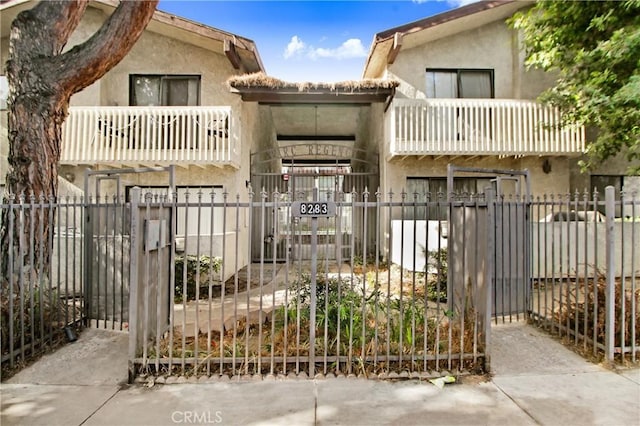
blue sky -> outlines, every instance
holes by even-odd
[[[361,76],[374,34],[388,29],[424,18],[468,3],[473,0],[447,0],[343,1],[275,1],[161,0],[158,9],[251,39],[256,43],[268,75],[288,81],[305,81],[328,82],[357,79]]]

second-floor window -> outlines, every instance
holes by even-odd
[[[429,98],[494,98],[494,73],[492,69],[428,69],[426,71],[426,96]]]
[[[130,75],[130,104],[133,106],[197,106],[200,102],[200,75],[136,75]]]

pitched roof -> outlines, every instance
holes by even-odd
[[[147,26],[147,30],[189,43],[208,50],[225,54],[234,67],[242,72],[250,73],[264,71],[264,66],[256,48],[255,42],[247,38],[164,12],[160,10],[156,10],[151,21]],[[32,8],[35,2],[31,0],[3,0],[0,4],[0,11],[2,11],[2,37],[8,36],[11,22],[21,11]],[[100,9],[109,15],[119,4],[119,0],[92,0],[90,6]]]
[[[530,6],[533,2],[532,0],[484,0],[416,21],[392,28],[375,34],[364,68],[363,77],[368,78],[379,77],[387,64],[391,64],[409,37],[416,39],[420,37],[427,38],[432,37],[436,38],[467,30],[497,19],[505,19],[519,9]]]

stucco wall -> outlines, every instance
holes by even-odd
[[[141,37],[129,54],[102,79],[102,104],[107,105],[129,105],[129,75],[134,74],[192,74],[201,76],[200,99],[200,104],[209,106],[218,105],[230,105],[234,107],[239,107],[240,103],[239,97],[231,93],[225,82],[232,75],[236,73],[229,61],[222,53],[216,53],[163,36],[146,31]]]
[[[252,102],[245,102],[243,109],[247,119],[244,127],[245,131],[250,133],[250,151],[247,155],[246,161],[250,161],[250,155],[255,154],[253,159],[254,163],[253,168],[253,172],[262,173],[280,172],[281,162],[276,158],[269,155],[266,151],[273,149],[277,147],[277,138],[274,126],[274,123],[270,107]],[[252,173],[247,167],[247,174]]]
[[[442,68],[493,69],[495,98],[522,99],[534,99],[555,80],[555,76],[536,70],[527,70],[524,64],[524,55],[519,34],[508,27],[504,21],[497,21],[478,28],[462,32],[401,51],[393,64],[389,66],[388,76],[401,82],[397,97],[424,98],[426,89],[426,68]],[[381,179],[386,190],[400,191],[406,187],[407,177],[446,177],[448,163],[469,167],[530,170],[532,194],[568,192],[570,188],[570,161],[564,157],[550,157],[545,159],[551,164],[551,172],[546,173],[541,170],[545,157],[501,158],[494,156],[470,157],[445,157],[437,158],[429,156],[423,158],[412,157],[382,161]],[[382,152],[389,152],[388,139],[386,135]]]
[[[591,191],[592,190],[590,180],[590,175],[626,175],[629,168],[634,165],[637,166],[637,162],[635,163],[629,162],[624,153],[621,153],[605,162],[587,173],[582,172],[578,163],[579,159],[575,159],[571,161],[571,174],[572,184],[576,189],[581,190],[587,189]]]
[[[520,99],[536,99],[539,94],[554,83],[556,78],[555,74],[536,70],[528,70],[524,64],[524,53],[520,34],[509,28],[504,21],[497,21],[478,28],[461,32],[451,36],[438,39],[407,50],[402,50],[394,62],[388,69],[388,77],[399,80],[402,84],[398,89],[398,97],[424,98],[426,87],[425,68],[482,69],[494,69],[494,78],[495,98]]]
[[[201,75],[201,105],[231,105],[238,108],[240,104],[239,97],[231,94],[225,83],[229,76],[237,73],[224,54],[211,51],[146,30],[127,56],[98,82],[73,96],[70,105],[81,106],[95,105],[124,106],[129,105],[129,74],[186,74]],[[75,31],[70,38],[67,49],[86,40],[101,26],[107,16],[101,10],[89,8]]]
[[[201,88],[200,101],[201,105],[212,106],[223,105],[232,107],[235,124],[241,128],[240,142],[242,146],[240,171],[230,168],[218,168],[213,166],[181,168],[177,169],[177,180],[179,185],[223,185],[231,194],[244,189],[244,182],[249,179],[249,155],[257,130],[244,131],[244,122],[261,122],[255,118],[256,113],[249,108],[244,108],[239,96],[232,94],[226,84],[226,80],[237,72],[222,53],[214,52],[149,31],[145,31],[130,53],[116,66],[97,82],[71,97],[71,106],[129,106],[129,74],[190,74],[201,75]],[[98,9],[89,7],[78,27],[71,36],[66,50],[88,39],[102,24],[108,15]],[[83,188],[83,173],[86,166],[73,167],[69,166],[61,166],[61,174],[72,176],[75,185]],[[152,174],[125,177],[126,184],[148,184],[157,183],[158,177]],[[0,173],[4,182],[7,145],[6,138],[6,131],[0,134]],[[5,37],[1,42],[2,51],[0,57],[4,63],[8,54],[8,41]]]
[[[396,79],[401,82],[397,97],[424,98],[426,90],[426,79],[425,72],[426,68],[473,68],[494,69],[495,93],[496,98],[514,98],[513,64],[518,58],[513,58],[513,36],[511,31],[504,22],[495,22],[488,25],[423,44],[417,47],[401,51],[393,64],[389,66],[389,78]]]
[[[407,177],[447,177],[447,165],[451,163],[457,166],[512,170],[529,170],[531,178],[531,194],[535,196],[553,193],[567,193],[569,189],[569,160],[563,157],[547,158],[551,166],[551,171],[547,174],[541,169],[545,158],[537,157],[512,158],[482,157],[469,158],[463,157],[452,158],[448,157],[438,158],[428,156],[423,158],[415,157],[409,157],[382,163],[384,171],[381,175],[384,183],[383,188],[385,193],[391,190],[397,193],[406,188]],[[456,174],[457,177],[465,174]]]

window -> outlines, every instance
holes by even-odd
[[[591,190],[598,190],[599,198],[604,199],[605,189],[608,186],[614,186],[616,194],[616,198],[618,197],[623,188],[623,181],[624,177],[619,175],[591,175]]]
[[[200,75],[130,75],[130,105],[135,106],[197,106],[200,102]]]
[[[491,69],[426,69],[426,96],[429,98],[494,98],[494,71]]]
[[[148,118],[146,122],[135,117],[131,118],[126,127],[126,142],[128,149],[136,149],[144,145],[140,141],[156,140],[157,146],[167,149],[198,149],[202,140],[199,129],[200,124],[195,116],[177,116],[169,114],[164,114],[159,117]],[[200,75],[130,75],[130,106],[198,106],[200,101]],[[113,127],[113,123],[104,123],[106,129]],[[213,134],[214,130],[208,130],[209,134]],[[137,120],[137,126],[133,125]],[[150,127],[144,124],[148,122]],[[150,130],[150,134],[145,133]]]
[[[405,202],[410,203],[414,202],[414,198],[419,203],[429,202],[429,206],[423,205],[405,207],[404,218],[407,220],[447,220],[447,205],[445,204],[447,197],[447,178],[443,177],[408,177],[407,180]],[[454,178],[454,193],[459,195],[468,196],[484,193],[484,189],[492,185],[491,178],[461,177]]]
[[[625,176],[617,175],[591,175],[591,191],[597,190],[598,194],[598,198],[601,202],[605,200],[605,188],[612,185],[615,189],[615,199],[619,201],[621,192],[625,189]],[[622,211],[619,205],[616,205],[615,210],[615,216],[618,217],[622,216]],[[598,205],[598,211],[603,214],[607,213],[604,203]]]
[[[216,205],[223,203],[223,186],[195,186],[191,187],[181,186],[176,187],[177,198],[176,203],[182,204],[176,208],[176,232],[177,236],[209,235],[222,233],[224,211],[223,207]],[[142,190],[143,201],[149,198],[152,203],[160,202],[171,203],[171,197],[168,186],[149,186],[139,185]],[[130,191],[133,186],[126,186],[126,198],[130,201]],[[211,203],[217,204],[212,208]],[[164,208],[169,208],[168,203]],[[188,195],[188,207],[186,204]],[[200,207],[198,205],[200,199]]]

